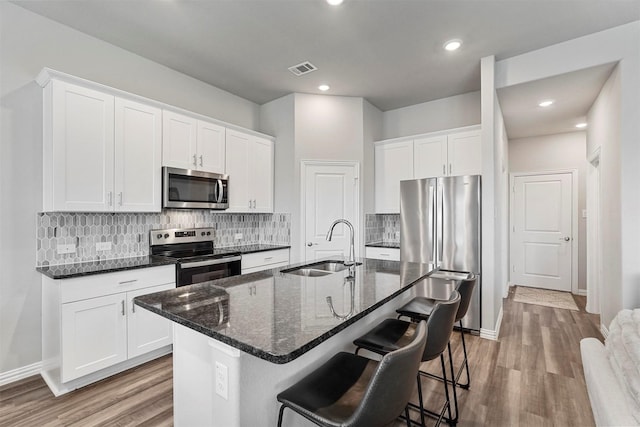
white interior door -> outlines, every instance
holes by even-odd
[[[512,261],[511,282],[520,285],[564,291],[571,291],[572,275],[572,206],[572,173],[550,174],[515,176],[513,181],[511,257]]]
[[[306,261],[332,256],[349,256],[350,234],[348,227],[343,224],[338,224],[335,228],[330,242],[325,239],[330,226],[336,219],[342,218],[351,222],[355,231],[355,241],[358,242],[358,207],[359,193],[358,174],[359,168],[357,163],[315,162],[303,162],[302,166],[303,180],[303,221],[305,257]]]

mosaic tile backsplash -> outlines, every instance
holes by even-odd
[[[365,243],[395,243],[399,244],[400,238],[400,218],[399,214],[366,214],[365,217],[366,226],[365,233]]]
[[[194,210],[165,210],[160,213],[38,213],[37,218],[37,266],[41,266],[141,256],[149,255],[149,230],[158,229],[205,227],[212,227],[216,229],[214,244],[217,248],[237,245],[258,244],[290,245],[290,215],[285,213],[263,214],[222,213]],[[60,244],[76,245],[76,252],[71,254],[58,254],[56,248]],[[95,247],[97,242],[111,242],[111,250],[98,252]],[[235,240],[236,233],[242,233],[242,240]]]

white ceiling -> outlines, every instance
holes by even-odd
[[[640,19],[640,0],[346,0],[341,6],[333,7],[320,0],[15,0],[20,6],[179,71],[259,104],[267,102],[293,92],[318,93],[317,84],[327,83],[332,87],[328,94],[363,97],[383,111],[480,90],[480,58],[494,54],[498,60]],[[304,61],[311,61],[319,70],[300,77],[293,76],[286,68]],[[465,42],[459,51],[451,53],[442,49],[443,42],[458,37]],[[504,111],[511,122],[511,111]]]
[[[509,139],[555,134],[579,130],[575,125],[586,120],[586,115],[616,64],[606,64],[601,66],[595,67],[540,80],[507,87],[498,90],[498,97],[505,121],[505,126]],[[545,100],[555,100],[552,105],[544,108],[539,106],[540,102]]]

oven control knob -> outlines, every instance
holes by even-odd
[[[157,238],[160,239],[162,238],[162,234],[157,234]]]
[[[205,232],[203,232],[205,231],[201,232],[201,236],[205,236]]]
[[[167,233],[165,233],[164,236],[165,240],[167,238],[169,238],[169,234]]]
[[[210,236],[211,234],[211,233],[209,230],[206,234],[208,235],[206,236]]]

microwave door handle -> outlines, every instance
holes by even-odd
[[[222,181],[223,180],[219,179],[217,181],[217,201],[218,203],[222,203],[223,195],[224,188],[223,187]]]
[[[182,269],[186,269],[206,266],[222,264],[241,260],[241,256],[231,256],[233,257],[228,257],[217,259],[191,262],[181,263],[180,266]]]
[[[216,181],[216,184],[213,190],[214,192],[214,201],[217,202],[218,202],[219,196],[219,188]],[[217,181],[219,181],[218,179]]]

